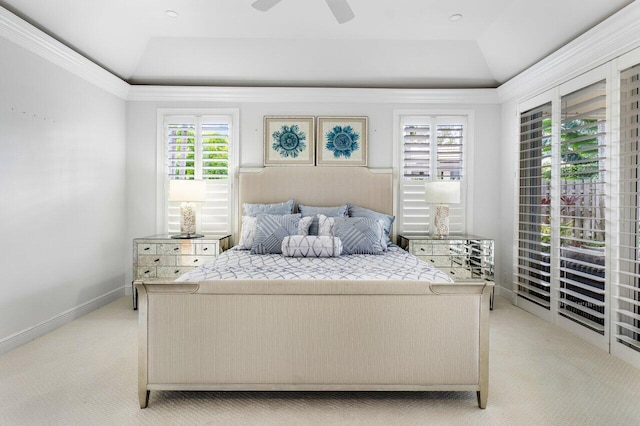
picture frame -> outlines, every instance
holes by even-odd
[[[315,116],[273,116],[264,116],[264,166],[313,166],[315,162]]]
[[[351,117],[333,117],[326,116],[317,118],[317,135],[316,151],[317,155],[316,162],[317,166],[367,166],[368,121],[368,117],[363,116]]]

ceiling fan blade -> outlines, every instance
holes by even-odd
[[[347,22],[353,19],[355,16],[347,1],[348,0],[326,0],[327,5],[328,5],[337,21],[340,24]]]
[[[256,0],[253,4],[252,2],[252,7],[253,7],[258,10],[263,12],[267,11],[280,2],[282,0]]]

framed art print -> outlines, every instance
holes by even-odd
[[[367,166],[367,129],[368,117],[318,117],[317,160],[317,165],[346,166]]]
[[[314,165],[315,157],[315,124],[313,116],[264,116],[264,166],[301,165]]]

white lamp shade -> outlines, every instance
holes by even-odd
[[[206,194],[205,181],[201,180],[169,180],[169,201],[190,202],[202,202],[206,201]]]
[[[459,181],[435,181],[433,182],[426,182],[425,187],[425,198],[428,203],[437,204],[455,204],[460,203],[461,191],[461,186]]]

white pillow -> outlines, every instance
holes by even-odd
[[[294,257],[339,257],[342,251],[342,243],[340,238],[325,236],[312,236],[294,235],[285,237],[283,240],[281,248],[283,256]]]
[[[248,250],[251,249],[255,237],[255,233],[257,225],[257,217],[253,216],[242,216],[242,227],[240,235],[240,239],[236,249]]]
[[[251,250],[254,241],[257,225],[257,216],[242,216],[242,227],[240,235],[240,239],[236,248],[242,250]],[[298,235],[308,235],[310,226],[314,217],[305,217],[300,219],[298,226]]]

